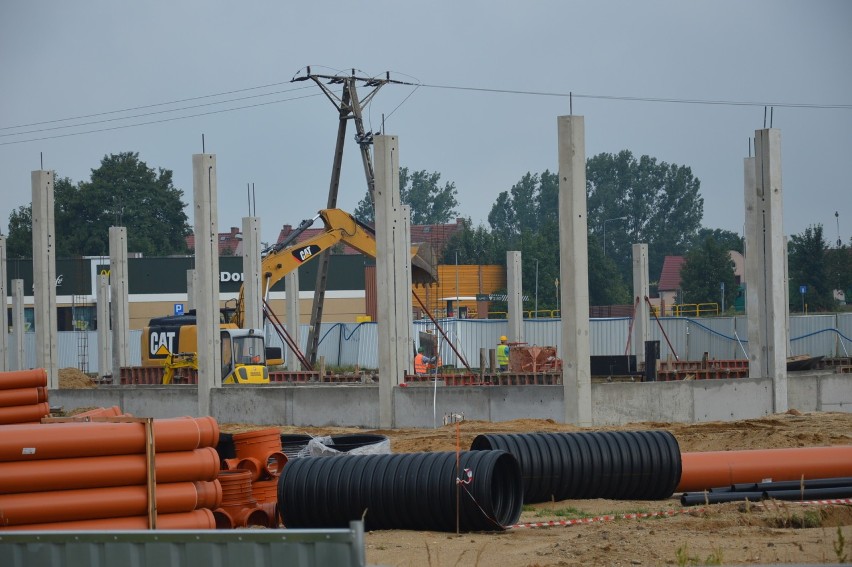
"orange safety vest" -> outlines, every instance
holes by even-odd
[[[414,368],[415,374],[425,374],[427,371],[427,367],[423,353],[418,353],[414,359]]]

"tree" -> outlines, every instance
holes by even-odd
[[[536,232],[547,226],[558,226],[558,175],[547,170],[540,175],[527,173],[508,191],[500,192],[488,216],[488,221],[494,235],[505,243],[506,249],[517,248],[525,233]],[[555,240],[558,244],[558,229]]]
[[[810,310],[823,311],[833,309],[836,305],[833,295],[833,285],[827,256],[828,246],[824,238],[822,225],[818,224],[806,228],[802,234],[790,236],[788,255],[790,294],[789,292],[791,309],[801,309],[801,297],[798,286],[807,285],[805,300]]]
[[[187,205],[182,200],[183,192],[172,185],[172,171],[160,168],[157,172],[139,159],[138,153],[126,152],[103,157],[99,168],[92,170],[91,180],[74,185],[69,178],[57,178],[54,194],[57,243],[57,256],[64,257],[83,255],[107,255],[109,251],[109,226],[123,226],[127,228],[128,250],[150,256],[182,254],[187,252],[185,240],[191,231],[184,209]],[[15,253],[23,253],[25,241],[29,247],[26,257],[31,255],[32,223],[31,206],[19,208],[10,215],[9,241],[13,242]]]
[[[722,295],[721,284],[724,284],[724,305],[733,307],[733,302],[738,292],[734,270],[734,264],[730,257],[728,249],[715,240],[714,236],[707,236],[702,243],[694,247],[687,253],[685,263],[681,270],[681,287],[685,303],[719,303]]]
[[[458,254],[458,263],[465,265],[481,265],[505,263],[505,251],[499,248],[492,234],[482,224],[472,229],[472,220],[468,218],[460,231],[453,234],[445,245],[443,255],[440,259],[440,264],[454,264],[456,260],[456,254]]]
[[[683,254],[697,235],[703,215],[703,198],[699,195],[700,181],[693,176],[690,168],[662,162],[644,154],[638,161],[629,150],[624,150],[616,154],[601,153],[587,160],[587,183],[589,232],[600,239],[605,231],[605,220],[628,217],[617,224],[611,223],[606,232],[606,250],[616,263],[624,279],[629,282],[632,263],[631,244],[647,242],[649,251],[649,270],[653,277],[660,272],[665,255]]]
[[[527,173],[508,191],[499,193],[488,217],[495,248],[502,250],[502,257],[498,258],[500,264],[505,264],[505,250],[521,250],[523,263],[522,284],[525,290],[534,290],[538,282],[538,303],[540,309],[554,308],[558,305],[556,280],[560,277],[558,201],[559,190],[558,175],[547,170],[540,175]],[[613,262],[604,260],[601,248],[593,238],[589,240],[589,282],[590,303],[594,305],[621,303],[627,303],[630,295]]]
[[[429,173],[424,170],[417,171],[410,173],[407,167],[402,167],[399,171],[400,198],[402,203],[411,206],[411,223],[416,225],[445,224],[456,218],[458,203],[456,197],[457,191],[453,182],[447,182],[441,187],[440,182],[441,174],[437,172]],[[356,208],[353,214],[359,220],[366,223],[374,223],[375,219],[374,207],[368,191]]]
[[[725,249],[736,251],[740,253],[744,253],[744,238],[739,234],[730,230],[720,229],[713,229],[702,227],[697,233],[693,241],[688,244],[688,250],[700,244],[708,237],[713,237],[716,242]]]

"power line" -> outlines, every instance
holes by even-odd
[[[112,114],[127,112],[181,103],[227,95],[284,85],[290,83],[289,81],[281,82],[262,85],[205,95],[152,104],[90,114],[24,124],[0,127],[0,130],[14,129],[67,121],[90,118]]]
[[[71,133],[21,140],[4,142],[0,143],[0,146],[60,138],[85,134],[116,130],[121,129],[153,124],[169,122],[197,117],[217,114],[239,110],[253,108],[319,96],[321,95],[317,93],[290,98],[236,107],[177,117],[166,118],[162,119],[132,124],[123,125]]]
[[[391,115],[421,87],[428,88],[502,94],[567,98],[571,97],[598,100],[726,106],[746,106],[819,109],[833,109],[848,110],[852,109],[852,104],[827,104],[784,102],[746,101],[714,99],[690,99],[659,97],[643,97],[538,91],[432,84],[415,82],[410,84],[416,86],[395,109],[391,110]],[[34,122],[12,126],[0,127],[0,131],[97,117],[176,104],[290,84],[290,81],[256,86],[164,102],[51,120]],[[309,95],[183,116],[78,132],[3,142],[0,142],[0,146],[17,144],[114,130],[167,122],[246,109],[317,96]],[[86,126],[186,110],[296,91],[307,87],[297,88],[172,109],[134,115],[19,132],[0,134],[0,137],[18,136],[54,130]]]
[[[218,105],[227,103],[253,99],[263,97],[276,95],[306,89],[311,87],[298,87],[296,88],[273,92],[206,103],[139,114],[121,117],[109,118],[99,120],[60,126],[56,126],[19,132],[0,134],[0,137],[18,136],[48,131],[73,128],[132,119],[193,109]],[[111,114],[112,112],[103,114]]]
[[[664,98],[604,95],[535,91],[531,91],[507,89],[500,89],[446,85],[421,84],[420,86],[427,88],[508,94],[512,94],[569,98],[570,97],[590,99],[627,101],[708,105],[747,106],[795,108],[830,109],[852,109],[852,104],[827,104],[771,102],[724,100]]]

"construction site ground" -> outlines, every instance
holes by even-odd
[[[707,565],[792,563],[803,564],[852,562],[852,505],[841,504],[809,506],[786,502],[771,502],[756,504],[732,503],[699,507],[684,514],[677,495],[669,500],[653,501],[573,500],[525,506],[519,524],[526,524],[591,517],[590,523],[549,527],[518,527],[498,533],[450,533],[391,530],[366,533],[367,560],[370,565],[409,566],[456,566],[669,565]],[[675,435],[683,452],[782,448],[852,444],[852,413],[801,413],[793,409],[785,413],[751,420],[689,424],[648,422],[603,429],[621,430],[666,429]],[[355,432],[384,434],[390,438],[392,452],[449,451],[468,448],[477,434],[491,432],[581,431],[585,429],[546,420],[527,419],[502,422],[462,421],[458,426],[451,424],[432,429],[364,430],[349,428],[310,428],[280,427],[281,432],[326,435]],[[262,428],[250,423],[220,424],[222,430],[231,433]],[[68,372],[60,387],[92,387],[85,380]],[[661,512],[673,514],[631,519],[597,519],[602,516],[632,514],[646,515]]]

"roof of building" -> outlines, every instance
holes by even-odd
[[[228,256],[237,255],[241,250],[240,245],[242,240],[237,236],[241,234],[241,230],[236,227],[231,227],[230,232],[222,233],[218,233],[217,237],[218,245],[218,251],[220,256]],[[187,247],[192,252],[195,248],[195,235],[191,234],[185,238]]]
[[[682,267],[685,262],[685,257],[681,256],[666,256],[663,265],[658,284],[658,291],[675,291],[680,289],[681,277],[680,273]]]

